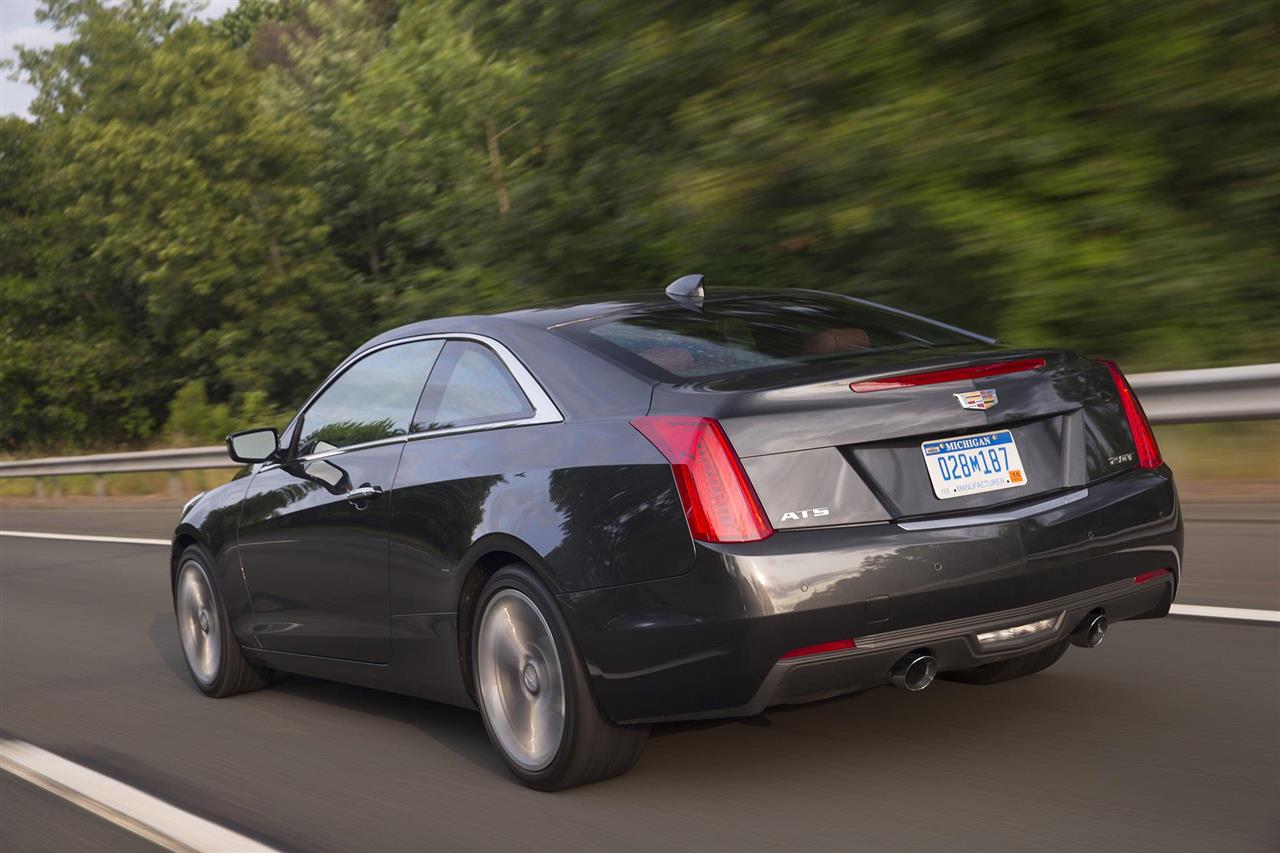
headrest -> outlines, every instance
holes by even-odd
[[[674,347],[654,347],[640,351],[639,355],[646,360],[672,374],[683,375],[692,372],[694,361],[692,353],[686,349]]]
[[[833,353],[865,349],[870,347],[869,335],[863,328],[833,328],[811,334],[805,342],[804,349],[805,353],[812,355]]]

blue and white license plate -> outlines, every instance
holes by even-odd
[[[1001,430],[982,434],[924,442],[921,446],[935,494],[940,500],[1027,485],[1027,476],[1010,430]]]

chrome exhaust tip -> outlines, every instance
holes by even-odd
[[[1085,648],[1095,648],[1101,644],[1105,638],[1109,625],[1109,621],[1104,613],[1095,613],[1089,615],[1076,629],[1071,635],[1070,640],[1073,645]]]
[[[938,665],[936,660],[932,655],[921,652],[914,652],[907,655],[896,664],[891,673],[891,680],[894,686],[913,692],[922,691],[932,684],[938,672]]]

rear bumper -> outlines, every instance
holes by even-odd
[[[908,651],[929,648],[943,671],[970,667],[1031,651],[1062,639],[1091,611],[1103,609],[1111,621],[1166,615],[1181,569],[1182,521],[1171,473],[1167,470],[1132,471],[1074,493],[1006,512],[948,519],[781,532],[760,543],[700,546],[693,571],[660,581],[565,594],[559,599],[584,657],[596,696],[606,714],[619,723],[756,714],[771,705],[808,701],[888,683],[889,669]],[[978,647],[976,633],[1034,621],[1061,613],[1054,634],[995,651]],[[858,648],[815,657],[781,660],[789,650],[852,637]],[[1136,585],[1135,576],[1163,568],[1170,574]]]
[[[750,700],[743,706],[691,713],[682,719],[756,715],[773,706],[808,702],[889,684],[891,670],[910,652],[925,651],[937,659],[939,671],[966,669],[1036,651],[1068,639],[1073,631],[1092,613],[1105,613],[1110,622],[1167,615],[1174,593],[1172,574],[1139,586],[1130,580],[1031,607],[859,638],[856,649],[776,662]],[[984,647],[977,638],[980,633],[1034,622],[1047,618],[1057,619],[1056,628],[1025,642],[1008,642],[995,651]]]

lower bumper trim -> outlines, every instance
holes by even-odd
[[[622,720],[618,722],[635,723],[755,716],[773,706],[809,702],[889,684],[893,667],[907,652],[926,650],[937,660],[939,671],[966,669],[1033,652],[1068,639],[1071,633],[1091,612],[1104,611],[1110,622],[1167,615],[1174,593],[1174,576],[1168,575],[1139,586],[1130,579],[1035,605],[919,627],[856,638],[856,648],[794,660],[780,660],[773,666],[748,704],[681,715]],[[979,643],[978,635],[1047,619],[1054,620],[1053,630],[993,643]]]

